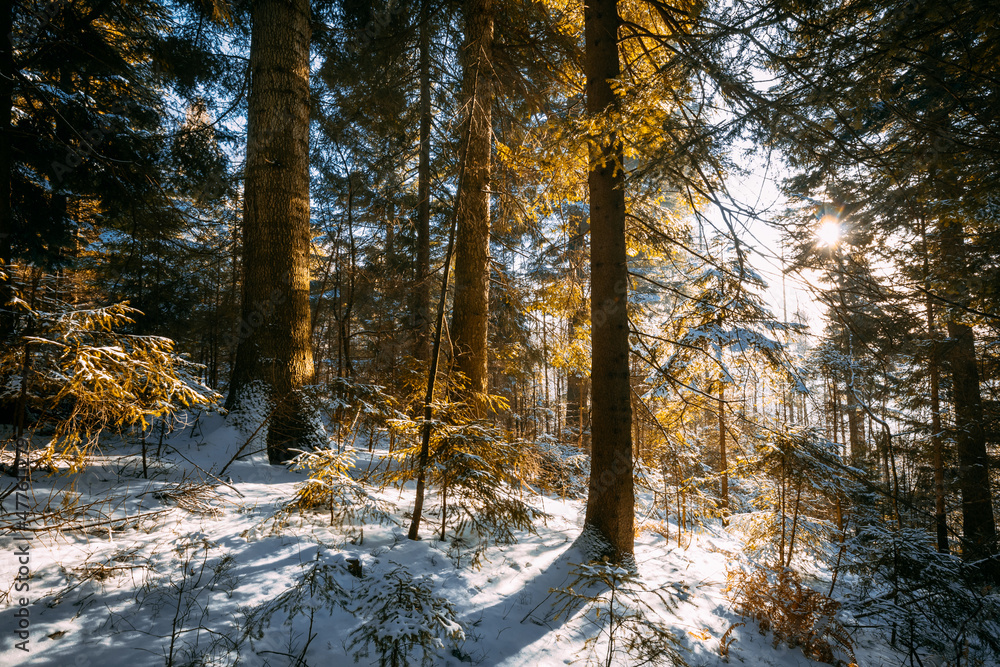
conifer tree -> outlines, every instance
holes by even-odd
[[[621,23],[617,0],[587,0],[584,9],[586,52],[585,60],[587,109],[602,130],[591,137],[590,170],[588,177],[591,233],[592,407],[592,461],[584,530],[593,529],[607,545],[607,555],[618,563],[630,560],[634,551],[634,507],[628,317],[627,308],[628,278],[625,232],[625,197],[622,147],[612,124],[620,104],[612,85],[620,75],[618,31]]]
[[[712,242],[700,266],[694,266],[686,271],[685,295],[679,306],[662,324],[662,341],[669,341],[664,350],[668,355],[657,370],[660,384],[673,386],[684,399],[706,404],[717,420],[718,474],[720,481],[719,505],[724,514],[730,510],[728,471],[729,434],[732,427],[727,424],[727,413],[735,411],[726,397],[726,387],[738,388],[740,382],[765,384],[768,373],[777,374],[803,392],[805,388],[783,342],[787,334],[802,330],[802,325],[779,321],[765,304],[759,293],[768,287],[762,276],[746,263],[745,250],[740,243],[720,234]]]
[[[798,175],[788,183],[792,192],[834,199],[849,205],[851,225],[858,230],[867,253],[882,252],[903,272],[924,264],[924,238],[930,238],[930,279],[919,278],[908,294],[898,294],[898,306],[914,311],[925,306],[928,297],[939,307],[949,336],[942,346],[953,388],[954,426],[963,519],[963,556],[973,561],[996,556],[998,547],[986,440],[976,333],[968,319],[996,311],[996,298],[980,283],[966,278],[978,266],[996,263],[996,245],[967,242],[968,237],[989,238],[991,227],[983,214],[998,180],[998,144],[988,120],[996,109],[994,89],[997,23],[982,20],[989,3],[965,0],[942,9],[925,5],[901,7],[896,3],[873,0],[869,2],[809,4],[810,21],[793,20],[766,40],[774,49],[766,55],[770,66],[791,74],[773,89],[770,106],[775,134],[787,147]],[[866,29],[868,17],[877,17],[875,31]],[[805,7],[793,1],[784,6],[794,12]]]
[[[492,0],[465,0],[463,5],[465,28],[465,42],[462,53],[462,88],[461,99],[463,119],[462,134],[464,138],[460,158],[463,174],[457,195],[457,225],[455,247],[454,305],[450,330],[457,369],[464,374],[468,384],[464,393],[483,410],[487,386],[490,259],[490,185],[492,138],[494,12],[496,8]]]
[[[14,79],[13,39],[5,36],[13,35],[14,0],[4,0],[0,8],[0,39],[0,115],[0,186],[0,268],[7,269],[11,263],[13,226],[11,198],[12,146],[13,138],[12,131]],[[14,322],[13,314],[7,309],[12,293],[6,280],[0,283],[0,341],[4,341],[13,330]]]
[[[241,330],[227,402],[229,409],[239,409],[244,401],[255,400],[255,386],[263,388],[272,405],[266,436],[269,462],[282,463],[294,456],[290,449],[306,445],[311,426],[303,396],[297,390],[312,379],[313,367],[310,332],[309,261],[311,240],[309,190],[309,80],[310,8],[305,0],[286,3],[275,0],[254,0],[251,5],[250,89],[248,101],[248,133],[243,216],[243,278]]]

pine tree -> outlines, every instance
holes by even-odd
[[[0,101],[2,117],[0,121],[0,269],[8,269],[12,260],[12,245],[13,223],[11,200],[12,150],[13,137],[12,133],[14,78],[13,39],[5,37],[0,42]],[[12,294],[6,280],[0,286],[0,341],[5,341],[13,331],[14,323],[13,313],[7,308]],[[4,0],[0,9],[0,35],[13,35],[14,0]]]
[[[592,462],[584,530],[593,529],[606,544],[607,555],[617,563],[630,560],[634,551],[634,508],[628,318],[627,309],[628,278],[625,232],[625,198],[622,145],[610,124],[620,104],[611,83],[620,76],[618,33],[621,21],[616,0],[588,0],[584,6],[586,51],[585,61],[587,110],[604,130],[594,134],[590,157],[589,192],[591,240],[592,400]]]
[[[243,280],[241,338],[238,345],[227,401],[229,409],[239,409],[243,401],[253,400],[254,385],[263,385],[272,405],[266,440],[270,463],[282,463],[292,457],[291,448],[304,446],[310,431],[308,409],[298,389],[312,379],[313,369],[310,329],[309,284],[310,224],[309,183],[309,4],[303,1],[288,4],[271,0],[254,0],[251,6],[252,35],[251,40],[247,157],[243,217]]]
[[[775,134],[787,147],[798,176],[789,182],[789,190],[848,203],[850,220],[867,252],[883,252],[902,274],[913,275],[909,268],[922,266],[928,249],[922,239],[930,239],[929,278],[913,277],[916,287],[896,297],[900,307],[915,311],[931,299],[941,312],[949,338],[941,344],[951,378],[963,519],[964,557],[974,560],[995,556],[998,546],[983,422],[981,382],[976,369],[980,356],[969,316],[996,311],[996,298],[978,282],[966,278],[980,264],[995,264],[996,246],[986,243],[968,244],[967,238],[987,238],[991,228],[983,214],[1000,172],[995,168],[1000,146],[988,126],[997,102],[988,92],[995,87],[997,25],[981,18],[990,11],[987,3],[971,0],[953,4],[945,11],[929,6],[906,6],[874,0],[865,3],[808,5],[811,21],[794,21],[767,39],[773,47],[767,61],[779,71],[795,72],[772,91],[773,127],[781,127]],[[861,17],[877,17],[877,30],[867,32]],[[853,26],[846,30],[835,29],[836,39],[828,39],[831,26]]]
[[[456,369],[466,376],[468,399],[484,408],[487,388],[490,257],[490,186],[492,139],[492,110],[494,94],[493,76],[494,4],[491,0],[466,0],[464,4],[465,38],[462,55],[462,85],[463,141],[460,156],[462,177],[458,186],[454,302],[450,331],[455,354]]]

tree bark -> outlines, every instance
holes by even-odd
[[[940,412],[940,379],[937,334],[934,323],[933,301],[928,297],[926,307],[926,312],[931,348],[928,361],[930,379],[931,439],[934,474],[936,542],[938,551],[946,554],[949,550],[945,494],[944,463],[942,435],[942,426]]]
[[[14,28],[14,0],[4,0],[0,7],[0,67],[0,105],[4,105],[0,112],[4,116],[0,119],[2,136],[0,140],[0,262],[2,266],[10,266],[14,229],[13,211],[10,200],[11,176],[13,164],[14,78],[14,48],[7,37]],[[4,313],[0,319],[0,338],[8,331],[4,328],[8,320],[6,310],[7,299],[9,298],[8,281],[2,281],[0,285],[0,312]]]
[[[463,68],[462,97],[464,108],[463,133],[467,138],[463,155],[464,175],[459,184],[455,254],[453,316],[450,330],[457,370],[464,374],[468,382],[464,396],[478,413],[485,414],[483,398],[487,391],[487,347],[490,262],[489,252],[490,234],[490,181],[491,167],[493,80],[492,60],[494,3],[490,0],[466,0],[464,5],[466,41],[462,54]]]
[[[864,440],[864,429],[862,417],[856,395],[856,390],[854,386],[854,374],[852,370],[847,378],[846,397],[847,401],[845,411],[847,415],[849,445],[852,464],[856,465],[863,461],[866,451]],[[849,358],[853,365],[853,353]]]
[[[422,0],[420,12],[419,59],[420,81],[420,95],[419,108],[420,118],[418,160],[418,195],[416,241],[416,287],[414,296],[413,319],[415,328],[414,355],[417,359],[426,360],[430,352],[430,312],[431,302],[430,279],[430,138],[432,118],[430,75],[430,47],[429,0]]]
[[[311,380],[313,373],[310,334],[309,279],[310,227],[309,180],[309,79],[310,10],[308,0],[253,0],[251,7],[250,91],[248,101],[248,129],[243,220],[244,255],[241,318],[238,344],[227,405],[231,409],[241,405],[253,384],[263,384],[274,406],[266,434],[269,462],[282,463],[294,455],[291,451],[309,432],[306,408],[297,389]]]
[[[0,188],[0,267],[9,267],[12,259],[13,223],[13,211],[11,203],[11,182],[13,159],[12,141],[14,61],[13,60],[13,46],[8,36],[12,33],[14,5],[13,0],[3,0],[0,10],[0,105],[2,105],[0,123]],[[7,305],[12,295],[10,280],[0,280],[0,341],[4,341],[14,332],[14,318]]]
[[[723,523],[726,524],[726,517],[729,507],[729,489],[726,432],[724,384],[720,381],[718,401],[718,415],[719,443],[720,457],[719,466],[721,482],[721,508],[724,512]]]
[[[994,556],[997,552],[996,528],[989,477],[989,467],[973,327],[956,320],[955,312],[947,311],[947,330],[949,341],[948,364],[952,380],[952,395],[955,411],[956,448],[958,456],[959,470],[958,481],[962,499],[963,541],[962,555],[965,560],[977,560]],[[940,252],[945,274],[951,277],[953,289],[953,300],[961,302],[967,297],[963,280],[969,270],[965,251],[962,224],[956,220],[942,220],[940,231]],[[999,568],[995,562],[988,570],[996,574]]]
[[[592,446],[591,471],[584,530],[595,530],[610,548],[608,555],[615,562],[631,561],[634,550],[634,505],[629,358],[629,336],[627,312],[627,267],[625,233],[625,201],[622,148],[614,132],[608,131],[594,136],[590,154],[589,178],[591,243],[592,395]],[[586,0],[584,11],[586,52],[585,57],[587,113],[593,116],[604,116],[621,106],[610,83],[620,76],[618,41],[620,21],[616,0]]]
[[[566,421],[568,428],[578,428],[577,443],[581,449],[585,447],[585,421],[587,409],[586,400],[586,376],[575,368],[570,367],[567,377],[567,410]],[[587,221],[582,211],[574,209],[570,215],[570,237],[568,245],[569,260],[572,264],[572,279],[579,285],[582,293],[584,272],[582,264],[585,260]],[[581,300],[579,307],[569,315],[568,338],[571,344],[576,338],[578,331],[585,326],[588,318],[585,303]]]
[[[940,346],[936,324],[934,302],[928,290],[925,306],[927,332],[930,348],[928,355],[928,369],[930,384],[931,437],[935,498],[935,526],[937,550],[942,553],[949,553],[944,470],[944,454],[942,438],[942,426],[940,410]],[[920,225],[923,259],[923,278],[928,288],[930,276],[930,254],[928,243],[926,220],[921,218]]]

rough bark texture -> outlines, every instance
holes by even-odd
[[[952,394],[955,410],[955,436],[959,467],[958,483],[962,500],[963,534],[962,557],[970,561],[986,558],[997,553],[996,527],[989,478],[989,468],[979,378],[973,328],[956,320],[954,313],[947,313],[948,352],[947,359],[952,381]],[[940,249],[942,262],[955,287],[953,296],[960,302],[966,290],[962,282],[969,270],[965,251],[962,225],[959,221],[947,220],[942,222],[940,233]],[[998,569],[995,563],[990,569],[995,574]]]
[[[610,547],[609,557],[618,562],[631,560],[634,549],[634,506],[628,328],[627,311],[627,268],[625,234],[625,200],[621,145],[612,132],[596,137],[591,149],[589,178],[591,243],[592,393],[592,448],[591,473],[584,529],[596,530]],[[587,111],[592,115],[602,115],[619,105],[610,81],[619,77],[618,31],[620,22],[616,0],[588,0],[585,4],[585,60]]]
[[[418,160],[418,192],[416,254],[416,269],[417,283],[414,296],[413,315],[415,330],[414,355],[417,359],[426,360],[430,352],[430,303],[431,299],[430,282],[430,136],[432,117],[430,75],[430,49],[429,0],[423,0],[421,4],[419,48],[420,88],[420,118]]]
[[[312,379],[313,369],[310,338],[309,277],[310,222],[308,158],[309,136],[309,3],[305,0],[254,0],[251,5],[250,93],[248,103],[248,130],[243,225],[243,273],[242,312],[238,345],[227,407],[237,407],[255,382],[267,387],[274,405],[267,436],[269,461],[276,464],[289,458],[289,449],[304,437],[308,429],[304,406],[296,389]]]
[[[464,5],[466,40],[462,55],[463,69],[462,96],[465,117],[463,131],[467,136],[466,147],[462,158],[465,162],[464,175],[459,186],[455,254],[454,297],[451,334],[457,369],[468,379],[467,398],[482,411],[481,397],[487,392],[487,336],[490,264],[489,251],[490,232],[491,110],[493,98],[493,81],[492,58],[494,3],[490,0],[467,0]]]

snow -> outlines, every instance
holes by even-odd
[[[37,476],[30,484],[30,518],[61,511],[67,527],[34,535],[30,542],[30,591],[14,592],[19,563],[12,554],[25,539],[9,530],[0,535],[0,573],[4,583],[0,665],[69,666],[197,664],[286,665],[300,654],[308,665],[353,665],[351,640],[372,617],[372,599],[391,597],[394,582],[407,577],[436,601],[413,613],[402,612],[373,629],[382,638],[426,632],[438,637],[430,665],[560,665],[595,657],[586,642],[600,636],[599,619],[585,609],[558,616],[556,590],[567,588],[585,557],[575,542],[582,529],[583,505],[579,500],[534,496],[528,500],[547,514],[535,533],[519,532],[516,545],[489,547],[480,569],[471,569],[467,551],[434,539],[437,496],[429,493],[421,542],[405,539],[414,488],[369,489],[391,509],[391,522],[331,528],[328,513],[294,514],[281,527],[267,521],[294,496],[306,474],[268,465],[262,451],[232,462],[221,479],[216,474],[242,446],[244,436],[216,415],[202,415],[194,438],[190,428],[167,438],[162,459],[151,461],[150,480],[142,479],[139,458],[105,445],[105,453],[78,475]],[[727,637],[730,664],[789,666],[816,664],[796,649],[773,646],[752,621],[736,616],[724,591],[727,567],[741,548],[740,538],[716,525],[686,536],[678,547],[676,525],[664,523],[665,535],[647,529],[636,538],[638,579],[670,600],[672,611],[649,597],[662,625],[674,633],[689,665],[724,665],[719,642]],[[29,652],[16,648],[14,614],[21,596],[30,595]],[[900,664],[888,650],[858,641],[858,665]],[[359,453],[356,472],[375,467],[388,453],[379,449]],[[180,484],[204,484],[198,497],[178,500]],[[358,664],[378,665],[378,652],[371,645]],[[4,499],[4,526],[12,522],[13,495]],[[646,498],[636,515],[657,518]],[[363,579],[349,572],[352,561],[361,565]],[[321,585],[294,588],[308,576]]]

